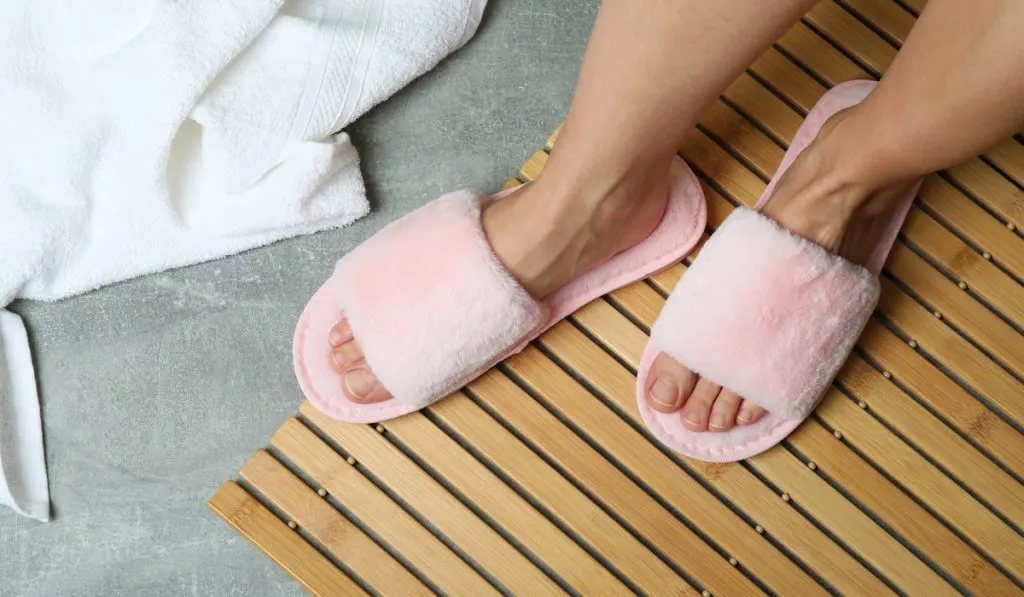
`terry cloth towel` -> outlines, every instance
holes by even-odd
[[[466,42],[478,26],[486,0],[100,0],[84,3],[55,0],[6,0],[0,8],[0,308],[17,298],[56,300],[136,276],[216,258],[293,236],[346,225],[369,212],[356,153],[347,135],[338,131]],[[0,502],[27,516],[46,521],[49,509],[38,400],[24,327],[18,316],[0,309]]]

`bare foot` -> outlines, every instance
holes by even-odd
[[[834,135],[837,126],[850,115],[851,109],[836,114],[826,122],[819,134],[783,175],[762,212],[787,229],[858,264],[863,264],[871,254],[885,230],[889,212],[907,192],[910,184],[887,187],[880,190],[868,189],[857,183],[857,179],[833,174],[838,171],[832,159],[832,144],[841,143]],[[646,394],[648,405],[657,412],[670,413],[679,411],[683,426],[690,431],[725,432],[738,425],[750,425],[765,415],[764,409],[731,391],[697,375],[662,352],[654,360],[647,383]]]
[[[581,189],[541,179],[514,192],[511,196],[486,206],[482,214],[482,225],[495,253],[507,268],[536,299],[543,299],[580,274],[604,262],[617,253],[638,243],[649,235],[661,220],[667,201],[669,171],[667,165],[662,174],[618,182],[601,189]],[[347,397],[354,402],[366,404],[380,402],[392,397],[374,376],[346,320],[342,317],[329,334],[331,358]]]

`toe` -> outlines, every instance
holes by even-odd
[[[383,387],[368,367],[361,366],[352,369],[343,374],[343,387],[346,394],[353,402],[364,404],[374,403],[389,399],[390,395]]]
[[[341,375],[342,392],[352,401],[360,404],[369,404],[383,401],[392,398],[386,389],[382,386],[366,363],[364,355],[359,345],[355,340],[349,324],[342,313],[342,319],[330,330],[328,340],[331,348],[330,357],[333,369]]]
[[[745,400],[743,400],[740,406],[736,419],[737,424],[742,425],[749,425],[755,423],[765,415],[766,411],[755,403]]]
[[[350,368],[364,359],[364,356],[357,342],[351,340],[340,345],[331,352],[331,360],[336,371],[340,373]]]
[[[727,389],[723,389],[720,393],[712,406],[708,426],[709,431],[718,432],[727,431],[733,427],[735,423],[742,399],[740,396]]]
[[[686,368],[664,353],[660,353],[653,362],[647,378],[646,399],[649,406],[657,412],[670,413],[677,411],[686,400],[693,390],[698,378],[696,374]]]
[[[342,318],[330,331],[328,340],[331,347],[336,348],[340,346],[344,343],[349,342],[353,339],[353,335],[351,329],[348,324],[346,319]]]
[[[698,432],[707,430],[709,416],[714,402],[720,393],[721,386],[702,378],[697,383],[692,393],[683,407],[681,414],[683,426],[688,430]]]

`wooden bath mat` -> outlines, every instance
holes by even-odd
[[[815,414],[779,447],[742,463],[714,465],[682,460],[659,446],[645,431],[634,404],[634,373],[650,327],[670,290],[686,269],[685,263],[595,301],[461,392],[422,412],[376,426],[337,424],[304,404],[242,468],[239,481],[229,481],[209,500],[212,509],[314,594],[450,595],[647,594],[917,595],[1024,594],[1024,334],[1024,239],[1016,226],[1024,223],[1024,144],[1009,139],[981,157],[927,179],[886,267],[881,304],[852,356]],[[679,149],[705,184],[711,231],[738,205],[755,203],[803,117],[828,86],[853,78],[877,78],[889,65],[925,0],[824,0],[727,89]],[[542,170],[548,153],[540,150],[525,163],[519,178],[530,181]]]

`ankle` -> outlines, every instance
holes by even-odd
[[[864,111],[868,101],[853,107],[840,111],[826,122],[815,143],[827,170],[835,185],[856,191],[861,203],[855,207],[874,211],[878,195],[887,193],[893,189],[905,189],[928,173],[914,168],[902,157],[905,152],[886,131],[879,131],[878,118]]]
[[[840,212],[853,219],[875,218],[885,215],[905,197],[906,193],[924,174],[891,167],[883,150],[870,142],[861,142],[859,134],[850,130],[860,127],[859,123],[848,119],[826,136],[820,149],[820,169],[823,187],[826,193],[842,206]]]
[[[620,231],[638,218],[647,219],[652,212],[660,218],[668,193],[669,169],[647,166],[640,168],[631,168],[620,174],[598,173],[587,178],[579,177],[565,177],[554,171],[537,179],[538,192],[563,222],[562,231],[566,224],[579,226],[581,232],[591,236],[601,236]]]
[[[838,113],[823,126],[821,131],[809,147],[798,158],[801,168],[799,179],[804,181],[805,187],[790,190],[819,204],[827,198],[830,210],[848,216],[857,213],[870,203],[872,198],[890,185],[882,176],[870,149],[858,140],[858,134],[850,129],[856,125],[850,119],[853,108]]]
[[[598,179],[577,185],[566,184],[563,179],[547,174],[520,191],[515,200],[494,202],[482,214],[483,228],[497,256],[535,298],[542,299],[568,281],[646,238],[660,222],[666,205],[668,181],[667,175],[661,180],[621,179],[614,184],[602,185]]]
[[[819,138],[804,150],[778,183],[765,209],[768,214],[783,214],[787,212],[798,212],[821,217],[839,217],[845,219],[858,210],[870,195],[870,191],[840,154],[833,151]]]

